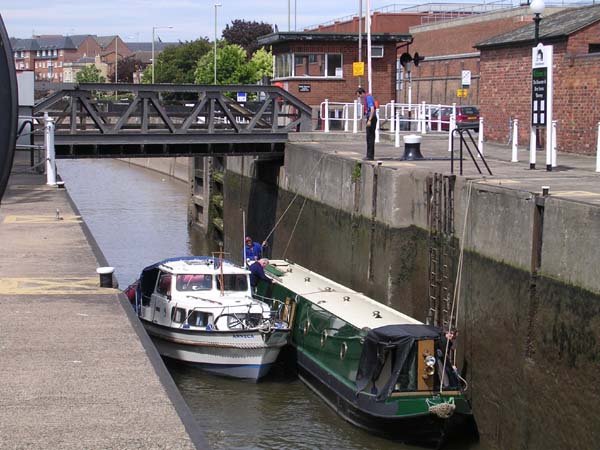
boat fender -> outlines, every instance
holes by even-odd
[[[213,331],[213,327],[210,323],[206,325],[206,331]]]

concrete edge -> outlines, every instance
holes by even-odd
[[[120,305],[124,310],[128,319],[140,341],[155,372],[164,388],[167,395],[173,405],[187,432],[194,446],[199,450],[209,450],[210,448],[206,440],[204,432],[200,427],[193,415],[189,407],[183,398],[156,348],[135,314],[127,298],[122,292],[117,295]],[[65,188],[68,201],[75,213],[81,217],[80,225],[85,236],[100,266],[107,266],[108,263],[98,244],[69,193],[67,188]]]

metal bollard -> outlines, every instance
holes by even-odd
[[[479,152],[477,156],[481,158],[484,154],[484,143],[483,139],[484,127],[484,120],[481,116],[479,119],[478,145]]]
[[[530,169],[535,169],[536,161],[536,130],[534,126],[530,127]]]
[[[329,120],[329,104],[328,99],[325,99],[324,104],[324,110],[325,108],[324,115],[324,132],[326,132],[326,133],[330,131]]]
[[[400,112],[396,110],[395,117],[392,121],[396,123],[395,132],[395,148],[399,147],[400,143]]]
[[[557,120],[552,120],[552,137],[551,158],[551,163],[552,167],[557,167]]]
[[[44,113],[44,144],[46,156],[46,165],[47,185],[56,186],[56,172],[55,155],[54,134],[55,128],[53,119],[49,117],[48,113]]]
[[[99,274],[100,282],[100,287],[107,288],[113,288],[113,279],[114,267],[100,267],[95,270]]]

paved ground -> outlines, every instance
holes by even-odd
[[[550,172],[546,171],[546,163],[545,150],[536,152],[536,170],[530,170],[528,148],[521,146],[518,155],[519,162],[511,163],[512,151],[511,146],[488,143],[484,143],[484,155],[493,175],[488,174],[480,158],[475,158],[482,172],[480,175],[468,152],[464,149],[463,162],[463,175],[469,178],[482,178],[486,182],[520,190],[541,193],[543,186],[550,186],[550,195],[582,202],[600,205],[600,173],[596,173],[596,157],[558,153],[557,166]],[[386,167],[411,167],[446,173],[450,172],[450,156],[447,137],[430,134],[423,137],[421,145],[421,152],[425,160],[413,161],[403,161],[404,147],[401,137],[398,149],[394,145],[393,136],[382,133],[380,141],[376,146],[374,164],[380,163]],[[334,132],[328,133],[316,132],[308,133],[290,134],[291,139],[304,145],[312,145],[319,146],[320,150],[334,153],[342,157],[360,160],[366,155],[365,135],[361,134]],[[459,174],[459,161],[454,161],[454,173]],[[456,139],[457,157],[459,144]],[[473,152],[474,147],[470,144]]]
[[[207,448],[202,434],[155,350],[122,295],[117,290],[100,288],[95,270],[106,263],[64,189],[45,186],[45,176],[32,174],[28,169],[25,155],[19,154],[0,208],[0,309],[0,449],[184,449]]]

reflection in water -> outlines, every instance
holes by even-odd
[[[296,378],[276,370],[258,383],[254,383],[212,376],[184,366],[170,364],[170,371],[213,449],[280,449],[284,450],[333,449],[369,449],[378,450],[415,448],[375,437],[347,423],[342,419]],[[167,257],[207,253],[208,246],[200,237],[190,237],[187,226],[187,203],[189,192],[186,184],[156,173],[112,160],[60,160],[57,167],[70,194],[108,261],[114,267],[122,289],[135,280],[143,267]]]

